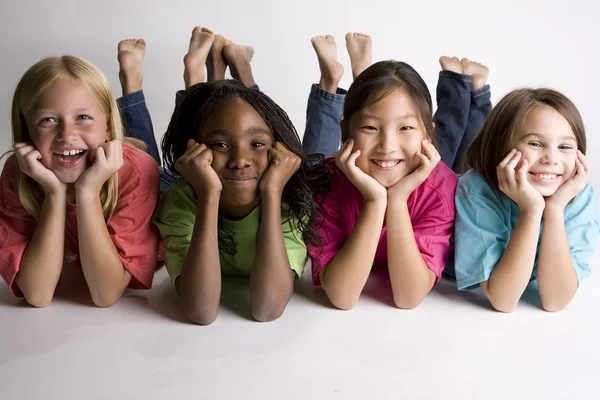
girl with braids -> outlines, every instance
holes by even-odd
[[[302,150],[300,139],[286,113],[266,95],[235,80],[198,83],[189,77],[201,76],[186,63],[185,77],[188,88],[179,100],[162,143],[163,159],[167,169],[182,176],[165,193],[156,211],[154,220],[166,244],[166,267],[177,291],[183,311],[192,321],[204,325],[212,323],[218,314],[221,290],[221,274],[250,277],[250,301],[253,317],[259,321],[269,321],[278,318],[283,312],[292,295],[294,279],[301,276],[308,256],[305,241],[317,242],[318,234],[312,226],[317,207],[310,186],[321,182],[326,186],[327,172],[319,158],[315,167],[310,167],[309,159]],[[200,48],[206,53],[215,39],[211,31],[197,28],[193,33],[190,50],[196,57]]]
[[[52,301],[60,276],[74,265],[82,271],[95,305],[105,307],[116,302],[126,288],[150,289],[157,260],[159,234],[150,221],[158,199],[158,166],[148,154],[130,144],[133,140],[123,138],[119,109],[104,75],[94,66],[76,57],[64,56],[46,58],[33,65],[20,80],[14,94],[12,112],[14,155],[7,159],[0,181],[0,273],[13,292],[35,307],[45,307]]]

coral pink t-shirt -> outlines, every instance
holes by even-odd
[[[453,232],[455,215],[454,198],[458,179],[454,172],[444,164],[440,162],[425,181],[409,196],[407,203],[414,234],[418,248],[426,264],[435,274],[438,281],[450,252],[450,238]],[[313,244],[307,244],[312,262],[313,284],[320,285],[319,272],[325,268],[342,248],[353,230],[364,203],[362,194],[329,158],[326,163],[330,166],[331,178],[328,192],[319,212],[315,226],[322,237],[321,242],[322,248]],[[381,232],[373,266],[387,268],[387,234],[385,225]],[[317,196],[317,201],[321,201],[322,196]],[[399,247],[397,251],[403,251]]]
[[[115,211],[107,223],[108,231],[124,267],[131,273],[132,277],[128,287],[135,289],[147,289],[151,287],[153,275],[156,268],[159,242],[159,231],[150,221],[159,198],[159,173],[157,164],[151,156],[140,150],[123,142],[123,166],[118,170],[119,184],[119,198]],[[22,205],[16,188],[18,167],[15,155],[7,159],[0,178],[0,274],[4,280],[16,296],[23,296],[15,281],[23,254],[37,226],[37,221]],[[75,262],[80,267],[76,204],[66,203],[65,245],[77,258]]]

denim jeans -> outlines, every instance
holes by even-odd
[[[148,108],[147,108],[143,91],[140,90],[117,99],[123,122],[126,136],[138,139],[142,141],[146,144],[148,153],[157,161],[160,171],[160,193],[161,197],[172,184],[179,176],[179,175],[163,167],[159,153]],[[176,92],[176,97],[175,101],[176,107],[185,92],[181,90]],[[252,85],[251,89],[259,90],[258,85]]]
[[[149,111],[146,105],[144,93],[140,90],[117,99],[117,101],[123,122],[124,134],[129,137],[141,140],[146,144],[148,153],[155,159],[159,166],[161,166],[161,161],[156,140],[154,136],[154,132]]]
[[[317,84],[313,84],[309,95],[306,112],[307,116],[305,131],[302,141],[303,149],[306,154],[322,154],[326,157],[332,155],[337,152],[340,146],[341,136],[340,120],[341,120],[346,91],[338,88],[336,94],[328,92],[320,88]]]
[[[438,147],[442,161],[459,174],[464,154],[478,132],[491,108],[489,84],[477,91],[472,91],[472,80],[471,76],[459,74],[449,71],[441,71],[439,78],[437,90],[437,98],[438,108],[434,117]],[[330,93],[313,84],[310,93],[307,106],[307,118],[305,131],[303,139],[303,148],[307,154],[318,153],[328,156],[333,155],[339,149],[341,138],[340,122],[343,110],[343,106],[346,92],[342,89],[338,89],[336,94]]]
[[[438,107],[434,117],[436,125],[436,135],[438,142],[438,148],[443,162],[457,173],[462,173],[462,166],[464,154],[477,135],[492,107],[490,99],[490,89],[489,84],[474,92],[472,88],[472,76],[460,74],[450,71],[440,71],[438,82],[436,99]]]

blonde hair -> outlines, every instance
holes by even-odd
[[[66,78],[87,88],[93,96],[98,106],[105,114],[107,118],[108,129],[112,140],[126,141],[138,147],[144,148],[136,139],[123,138],[123,129],[119,109],[106,78],[100,70],[89,62],[74,56],[47,57],[30,67],[21,78],[15,90],[12,106],[12,122],[13,144],[32,140],[24,116],[31,112],[38,102],[42,94],[59,78]],[[38,183],[19,170],[17,180],[19,198],[25,209],[38,220],[44,195],[43,191]],[[118,173],[114,173],[102,186],[100,197],[104,217],[107,221],[115,210],[118,199]]]

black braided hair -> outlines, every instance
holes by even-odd
[[[284,219],[291,225],[291,218],[295,217],[298,222],[298,229],[302,231],[304,241],[320,245],[320,235],[313,225],[319,207],[312,194],[326,192],[329,184],[329,172],[323,161],[324,157],[320,154],[308,155],[304,153],[298,133],[284,110],[265,94],[255,89],[248,88],[237,80],[224,80],[207,83],[200,83],[188,88],[177,104],[161,144],[164,164],[167,169],[176,174],[175,162],[186,151],[189,138],[195,140],[205,121],[217,110],[224,106],[233,98],[238,97],[250,104],[270,128],[274,136],[274,140],[282,143],[301,159],[301,165],[297,172],[290,178],[283,190],[282,197],[289,207]],[[230,254],[235,247],[232,234],[225,232],[219,226],[219,247]]]

